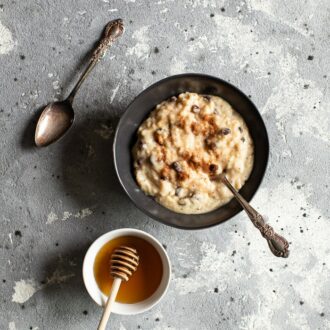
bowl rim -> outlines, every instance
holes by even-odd
[[[264,168],[260,176],[258,185],[254,192],[252,193],[250,198],[245,198],[249,202],[252,200],[262,183],[268,167],[270,148],[267,128],[261,115],[258,109],[251,99],[246,96],[244,92],[234,85],[227,81],[212,75],[201,73],[183,73],[181,74],[171,75],[155,82],[140,92],[128,105],[118,121],[114,136],[112,149],[113,155],[113,160],[116,174],[121,186],[125,190],[126,194],[136,207],[150,218],[159,222],[165,225],[179,229],[188,230],[196,230],[207,229],[221,224],[233,218],[243,210],[242,206],[238,204],[238,209],[233,212],[232,216],[219,222],[205,225],[201,225],[197,227],[190,227],[171,224],[159,217],[152,214],[146,209],[139,205],[134,199],[124,184],[120,175],[117,162],[116,151],[117,140],[120,128],[128,115],[128,111],[137,99],[141,97],[150,90],[162,84],[167,81],[184,77],[203,78],[211,79],[227,85],[242,95],[251,103],[255,110],[255,114],[263,127],[265,134],[265,140],[264,142],[266,151],[266,155],[264,164]]]
[[[152,235],[142,230],[131,228],[118,228],[105,233],[95,239],[89,247],[84,257],[82,268],[82,275],[84,284],[87,291],[90,296],[96,304],[102,307],[106,301],[107,297],[103,293],[98,286],[95,279],[93,268],[96,256],[102,247],[110,241],[115,238],[123,236],[136,236],[146,240],[148,242],[154,247],[159,254],[163,265],[163,275],[159,286],[155,292],[148,298],[140,302],[130,304],[115,302],[113,308],[112,313],[123,315],[136,315],[148,311],[156,305],[163,299],[167,292],[169,287],[172,275],[172,269],[170,259],[165,249],[159,241]]]

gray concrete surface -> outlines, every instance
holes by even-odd
[[[95,329],[101,312],[84,289],[81,273],[82,260],[88,246],[101,234],[112,229],[129,226],[142,229],[156,236],[166,246],[173,265],[173,276],[169,292],[161,304],[144,314],[130,317],[113,315],[111,329],[330,329],[329,167],[329,40],[330,6],[327,0],[308,1],[252,0],[238,1],[220,0],[150,1],[134,0],[18,1],[0,0],[0,156],[0,217],[1,251],[0,286],[1,290],[0,329]],[[183,72],[202,72],[218,76],[235,84],[251,97],[260,110],[268,128],[271,146],[271,157],[265,179],[253,202],[291,242],[291,257],[286,260],[274,258],[261,238],[243,213],[217,228],[194,232],[176,230],[152,221],[134,207],[119,186],[113,168],[111,150],[113,131],[120,115],[132,99],[148,85],[166,76]],[[84,85],[75,102],[76,122],[70,134],[59,143],[40,151],[33,147],[33,127],[38,110],[49,101],[65,96],[85,64],[91,49],[107,21],[121,16],[126,22],[126,34],[113,48]]]

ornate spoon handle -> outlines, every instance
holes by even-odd
[[[99,44],[93,53],[88,66],[82,74],[72,91],[68,97],[67,100],[71,105],[75,95],[81,85],[95,66],[106,53],[107,50],[112,44],[115,41],[122,35],[124,31],[124,27],[122,19],[118,19],[109,22],[106,26],[103,36],[99,43]]]
[[[230,183],[225,175],[221,173],[220,178],[227,188],[232,192],[236,199],[240,204],[246,212],[251,220],[255,227],[258,228],[262,235],[267,241],[270,249],[273,254],[278,257],[282,257],[287,258],[289,255],[289,244],[285,238],[277,234],[271,226],[265,223],[264,219],[261,214],[260,214],[242,197]]]

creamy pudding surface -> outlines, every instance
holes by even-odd
[[[216,177],[223,171],[228,179],[237,190],[242,187],[252,171],[253,163],[253,143],[246,125],[241,116],[222,98],[215,96],[192,93],[184,93],[158,104],[150,115],[141,125],[138,130],[138,138],[133,150],[135,175],[139,186],[146,194],[154,197],[156,201],[165,207],[179,213],[192,214],[205,213],[213,210],[225,204],[234,197],[231,193]]]

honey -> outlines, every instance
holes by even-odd
[[[108,297],[113,281],[113,279],[110,274],[110,259],[114,249],[122,245],[128,246],[136,249],[139,256],[139,266],[127,282],[122,282],[117,296],[116,301],[130,304],[139,302],[144,300],[151,296],[156,291],[160,284],[162,278],[163,270],[162,262],[159,254],[155,248],[148,242],[141,238],[133,236],[122,236],[114,239],[105,244],[100,250],[95,258],[94,267],[94,275],[97,283],[101,291]]]

